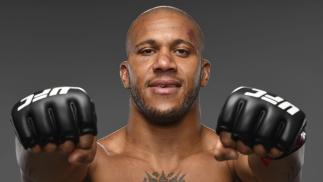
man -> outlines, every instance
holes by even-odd
[[[245,88],[238,88],[227,102],[219,119],[217,132],[201,124],[198,92],[200,88],[206,86],[210,75],[211,63],[202,57],[203,41],[203,34],[197,22],[183,11],[173,7],[159,6],[146,11],[136,18],[127,32],[127,59],[120,64],[120,76],[124,87],[130,91],[130,110],[127,125],[100,140],[96,140],[96,131],[94,107],[89,98],[81,88],[60,87],[35,93],[25,98],[14,107],[12,114],[13,120],[20,142],[16,140],[17,157],[23,180],[27,182],[79,182],[83,181],[104,182],[114,181],[123,182],[135,181],[154,182],[197,182],[268,181],[299,181],[304,154],[304,145],[294,146],[289,145],[303,129],[305,124],[304,118],[293,120],[291,127],[286,121],[288,128],[296,128],[293,137],[284,141],[269,139],[260,140],[259,136],[249,135],[250,131],[243,133],[233,129],[226,118],[230,117],[229,112],[233,98],[242,97],[254,106],[266,97],[270,113],[259,118],[269,117],[271,121],[276,115],[272,114],[277,103],[281,110],[277,111],[283,113],[289,108],[290,115],[299,114],[298,109],[278,96],[274,97],[261,90]],[[241,130],[245,117],[252,116],[254,112],[242,116],[233,126]],[[265,127],[273,126],[265,119],[260,119]],[[283,128],[278,125],[272,131],[278,132]],[[240,112],[244,103],[240,104],[236,110]],[[258,144],[253,138],[258,138]],[[268,98],[272,99],[269,104]]]

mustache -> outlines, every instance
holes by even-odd
[[[173,84],[179,87],[183,85],[184,81],[183,79],[177,77],[171,76],[172,77],[168,76],[157,76],[159,77],[154,77],[147,80],[144,84],[145,87],[148,87],[156,85],[161,83],[168,84]]]

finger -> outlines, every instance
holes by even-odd
[[[36,154],[40,153],[41,151],[41,147],[38,145],[37,145],[32,148],[31,149],[32,152]]]
[[[69,140],[66,141],[62,144],[59,146],[60,152],[65,154],[69,154],[74,150],[75,146],[74,142]]]
[[[79,134],[78,129],[77,122],[73,122],[73,115],[72,110],[70,107],[69,103],[61,98],[63,100],[62,101],[54,103],[55,105],[55,107],[53,107],[53,113],[55,113],[54,117],[56,122],[59,127],[60,125],[60,137],[59,135],[60,140],[64,142],[64,141],[69,140],[73,141],[76,143],[77,143],[79,138]]]
[[[236,142],[232,139],[231,134],[231,133],[224,131],[220,133],[220,139],[224,147],[227,147],[235,149],[236,147]]]
[[[42,149],[42,150],[47,153],[51,153],[55,151],[56,151],[57,147],[56,144],[52,143],[49,143],[45,145]]]
[[[97,133],[97,129],[96,122],[97,120],[95,112],[95,106],[94,104],[88,96],[82,92],[82,94],[76,95],[75,95],[73,99],[75,114],[77,115],[78,121],[80,128],[79,127],[80,131],[81,134],[90,133],[96,135]]]
[[[91,134],[84,134],[86,135],[82,135],[80,138],[80,140],[78,146],[78,147],[82,149],[90,149],[95,141],[95,139],[96,137]]]
[[[92,147],[89,149],[78,149],[78,148],[73,151],[69,157],[68,160],[71,164],[80,165],[88,164],[93,161],[96,151],[96,142],[93,142]]]
[[[247,155],[252,153],[252,152],[251,148],[244,144],[242,141],[239,140],[235,143],[237,143],[236,147],[237,145],[237,150],[241,153]]]
[[[245,144],[250,146],[252,142],[253,138],[252,136],[254,127],[257,123],[258,122],[257,117],[258,119],[261,112],[260,110],[259,112],[259,105],[253,102],[249,102],[241,100],[240,100],[238,105],[239,111],[236,119],[235,120],[232,131],[232,136],[235,141],[240,140],[244,142]]]
[[[214,157],[215,159],[220,161],[229,160],[234,160],[238,158],[238,152],[231,148],[228,148],[224,146],[220,140],[218,140],[218,141],[213,152]]]
[[[272,158],[277,158],[281,156],[282,156],[283,152],[277,148],[275,147],[276,148],[272,148],[270,151],[269,156]]]
[[[259,144],[256,144],[253,148],[253,152],[258,155],[262,157],[266,157],[267,152],[263,145]]]
[[[55,147],[51,144],[55,143],[56,138],[55,133],[54,127],[51,126],[54,126],[50,123],[52,123],[51,118],[48,114],[47,107],[45,107],[41,104],[37,104],[33,106],[32,114],[33,113],[31,118],[30,119],[34,125],[34,128],[36,133],[35,135],[37,136],[39,144],[40,144],[45,152],[52,152]],[[47,91],[49,92],[48,88]],[[47,144],[52,143],[49,145]]]

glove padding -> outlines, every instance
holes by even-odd
[[[34,147],[36,145],[44,146],[49,143],[60,144],[67,140],[70,140],[77,144],[81,135],[86,134],[90,134],[97,135],[97,129],[96,122],[97,122],[94,104],[86,92],[86,91],[78,87],[65,87],[57,87],[36,92],[26,97],[13,106],[11,114],[11,121],[15,129],[16,134],[19,140],[25,149]]]
[[[305,129],[306,121],[304,112],[284,99],[274,94],[258,89],[246,87],[240,87],[235,89],[227,100],[218,119],[216,131],[218,134],[223,131],[230,132],[233,140],[241,140],[246,145],[252,148],[255,144],[261,144],[268,150],[275,147],[284,152],[280,158],[284,157],[295,151],[301,147],[305,141]]]

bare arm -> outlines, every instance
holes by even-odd
[[[45,89],[42,91],[37,91],[22,99],[14,105],[11,111],[11,121],[15,130],[16,137],[16,155],[23,181],[40,182],[80,182],[85,178],[89,164],[93,161],[96,151],[96,136],[97,132],[95,108],[93,102],[85,90],[79,87],[70,87],[64,86]]]
[[[233,164],[235,170],[239,177],[242,181],[269,182],[275,181],[276,182],[299,182],[301,179],[301,169],[303,165],[304,161],[304,156],[305,144],[297,151],[286,157],[282,159],[276,160],[272,160],[267,163],[263,162],[260,157],[254,154],[250,155],[240,155],[238,159],[232,162],[232,166]]]
[[[244,181],[248,181],[267,182],[271,181],[280,182],[292,182],[299,181],[301,176],[301,170],[304,160],[304,145],[306,138],[305,128],[307,121],[304,112],[289,102],[280,97],[275,94],[267,92],[263,90],[247,87],[240,87],[234,90],[226,102],[219,117],[216,131],[220,136],[221,142],[225,148],[231,148],[231,156],[239,158],[231,162],[235,170],[239,177]],[[259,156],[272,158],[277,160],[271,160],[270,164],[264,164]],[[238,152],[245,155],[238,156]],[[281,160],[277,158],[284,156]]]
[[[69,155],[58,151],[48,152],[43,152],[35,153],[30,150],[26,150],[21,146],[20,142],[16,139],[16,155],[19,168],[20,166],[21,177],[23,182],[69,182],[81,182],[85,179],[87,172],[89,164],[88,162],[82,163],[78,163],[74,162],[74,163],[69,162]],[[79,151],[78,154],[73,155],[80,155]]]

